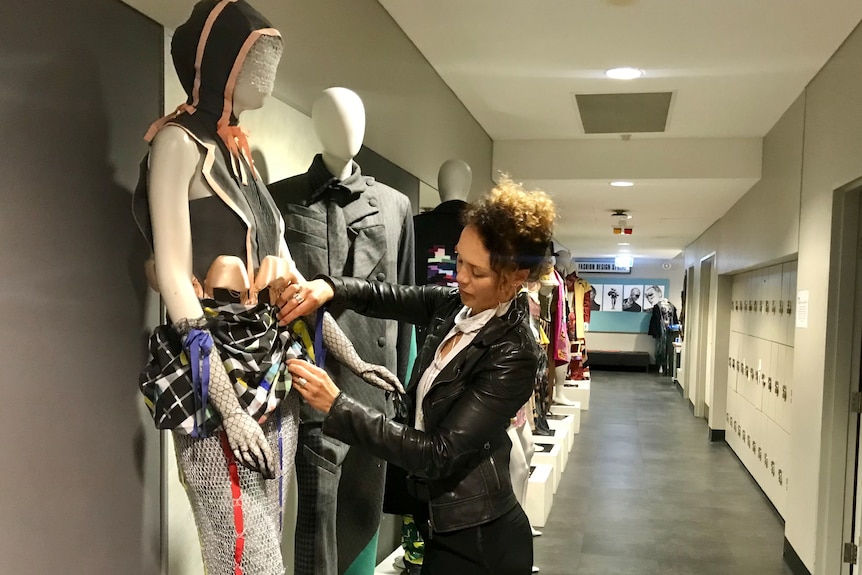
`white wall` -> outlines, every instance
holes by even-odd
[[[832,417],[831,405],[824,405],[824,398],[833,399],[832,369],[825,359],[833,354],[834,339],[829,336],[840,316],[839,301],[828,297],[840,264],[832,239],[834,190],[862,175],[862,44],[862,30],[857,28],[764,140],[763,179],[720,220],[686,249],[686,264],[692,265],[709,252],[716,251],[719,274],[732,273],[790,259],[798,252],[798,289],[810,292],[809,328],[795,330],[796,355],[793,367],[795,386],[790,416],[794,439],[789,457],[789,486],[785,536],[808,568],[816,574],[834,570],[835,547],[826,547],[825,538],[836,534],[816,530],[830,512],[824,493],[843,477],[843,470],[834,469],[841,463],[822,457],[830,452],[833,445],[846,439],[846,420]],[[690,357],[688,362],[696,362],[700,358]]]

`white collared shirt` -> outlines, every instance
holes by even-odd
[[[496,308],[491,308],[471,316],[472,310],[465,306],[456,314],[454,326],[440,344],[435,352],[434,358],[421,377],[417,386],[416,403],[415,428],[424,432],[424,415],[422,403],[432,384],[439,374],[453,358],[470,344],[485,325],[494,317],[499,317],[508,312],[513,300],[499,304]],[[445,357],[441,357],[441,351],[449,340],[459,333],[463,334],[460,339],[449,351]]]

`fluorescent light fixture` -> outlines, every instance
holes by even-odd
[[[622,80],[630,80],[639,78],[644,75],[644,71],[640,69],[629,67],[619,67],[606,70],[605,74],[608,78]]]
[[[630,243],[628,242],[621,242],[616,245],[620,246],[630,246]]]
[[[615,256],[615,265],[618,267],[626,267],[630,268],[633,264],[633,259],[631,255],[622,254]]]
[[[609,183],[613,187],[630,187],[634,186],[634,183],[630,181],[618,180],[620,181],[613,181]]]

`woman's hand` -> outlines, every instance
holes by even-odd
[[[299,318],[310,314],[332,299],[334,295],[332,288],[328,283],[322,280],[315,280],[308,282],[299,282],[290,285],[279,294],[277,301],[279,309],[278,317],[280,325],[287,325]]]
[[[325,414],[329,411],[340,391],[325,371],[303,360],[291,359],[288,363],[288,370],[292,377],[292,385],[302,396],[311,407]]]

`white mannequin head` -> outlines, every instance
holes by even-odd
[[[330,173],[342,180],[351,174],[351,162],[362,146],[365,130],[365,111],[363,103],[356,93],[346,88],[334,87],[326,90],[315,100],[312,110],[312,120],[316,134],[323,147],[323,161]]]
[[[462,160],[458,159],[449,159],[441,165],[438,174],[438,188],[440,197],[442,202],[454,200],[460,200],[465,201],[470,191],[472,180],[472,171],[470,166]]]
[[[237,78],[233,94],[233,114],[238,118],[243,111],[261,108],[266,97],[272,94],[277,69],[283,50],[283,43],[280,37],[269,36],[263,35],[254,42],[245,59]]]
[[[570,274],[573,270],[572,255],[566,248],[560,248],[557,252],[555,266],[557,269],[564,277]]]

